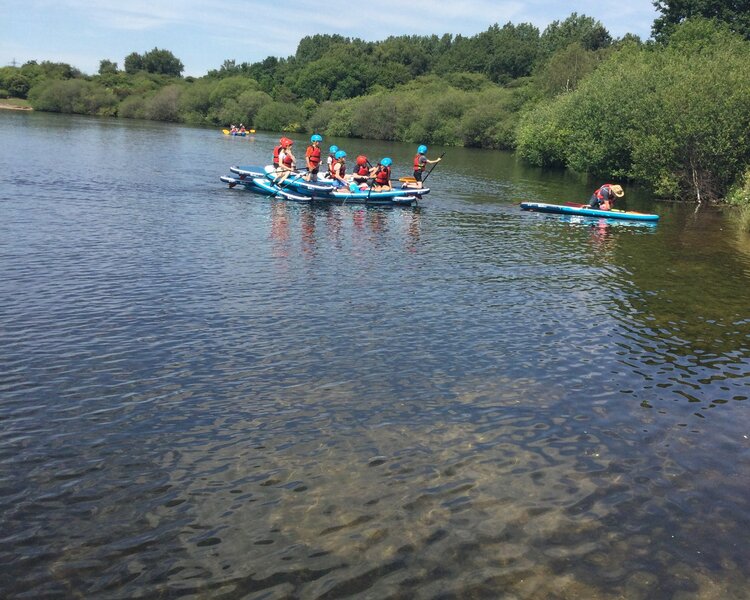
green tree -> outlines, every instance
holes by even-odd
[[[654,0],[653,4],[661,15],[655,19],[652,28],[652,34],[657,41],[666,41],[678,25],[691,17],[702,17],[719,21],[725,23],[735,32],[750,40],[750,0]]]
[[[117,63],[107,59],[101,59],[98,73],[101,75],[109,75],[118,73],[118,68]]]
[[[4,67],[0,69],[0,88],[4,89],[11,97],[22,98],[26,98],[31,86],[31,82],[28,77],[24,76],[19,68],[15,67]]]
[[[179,77],[184,69],[183,63],[168,50],[160,49],[156,48],[144,54],[142,58],[143,67],[147,72],[170,76]]]
[[[28,95],[33,109],[50,112],[71,113],[110,116],[116,113],[117,99],[111,91],[97,84],[80,79],[62,80],[49,79],[33,88]]]
[[[299,132],[303,130],[303,126],[304,114],[301,108],[292,104],[277,102],[271,102],[262,107],[258,112],[256,119],[257,128],[272,131]]]
[[[548,55],[567,47],[572,43],[577,42],[586,50],[595,50],[608,47],[612,43],[612,39],[606,28],[598,21],[591,17],[574,12],[562,22],[555,20],[543,31],[540,41],[543,52]]]
[[[144,62],[142,56],[136,52],[132,52],[132,53],[126,56],[124,60],[124,68],[125,72],[132,75],[136,73],[141,70],[145,70]]]
[[[576,89],[581,81],[596,69],[602,59],[603,55],[599,52],[587,50],[578,42],[573,42],[568,46],[555,52],[542,67],[538,69],[535,75],[538,86],[546,95],[551,97],[560,93],[570,92]]]

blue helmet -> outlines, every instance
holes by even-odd
[[[329,152],[332,154],[336,154],[334,153],[338,152],[338,147],[335,145],[331,145],[329,149]]]
[[[391,165],[392,163],[392,159],[387,157],[384,157],[380,162],[380,164],[387,167]]]
[[[311,142],[322,142],[323,140],[322,136],[321,136],[318,134],[313,134],[310,139]]]
[[[335,158],[338,159],[345,157],[346,157],[346,152],[343,150],[338,150],[335,154]]]
[[[417,150],[418,154],[426,154],[427,150],[427,146],[425,145],[420,145]]]

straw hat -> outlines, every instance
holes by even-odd
[[[623,188],[619,185],[615,184],[616,185],[611,185],[610,188],[615,195],[616,197],[620,198],[624,196],[624,192]]]

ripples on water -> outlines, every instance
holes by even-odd
[[[0,465],[0,590],[4,597],[447,598],[746,598],[748,550],[743,533],[748,522],[748,432],[746,414],[750,367],[747,277],[749,259],[715,226],[675,211],[655,228],[582,222],[519,212],[515,202],[528,195],[547,201],[584,192],[573,185],[490,162],[479,166],[482,193],[452,193],[449,160],[431,178],[435,191],[418,210],[294,206],[223,188],[217,180],[230,164],[260,162],[270,140],[228,140],[199,129],[37,116],[21,131],[16,117],[0,123],[19,151],[2,159],[0,263]],[[388,149],[400,163],[408,162],[409,147]],[[498,174],[488,185],[484,171]]]

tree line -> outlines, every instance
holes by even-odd
[[[328,135],[513,150],[529,163],[544,167],[565,167],[606,177],[643,182],[663,197],[710,201],[727,200],[750,204],[750,59],[750,22],[740,6],[734,14],[719,0],[655,1],[661,16],[654,22],[653,39],[645,42],[630,34],[615,40],[598,20],[576,13],[541,30],[528,23],[495,25],[474,36],[394,36],[375,43],[336,35],[315,35],[302,38],[293,56],[239,64],[230,59],[200,78],[182,77],[183,63],[167,50],[158,49],[126,56],[122,68],[108,58],[101,61],[98,74],[88,77],[67,63],[35,62],[0,69],[0,97],[27,98],[36,110],[148,119],[214,126],[241,122],[254,129],[293,132],[317,132]]]

